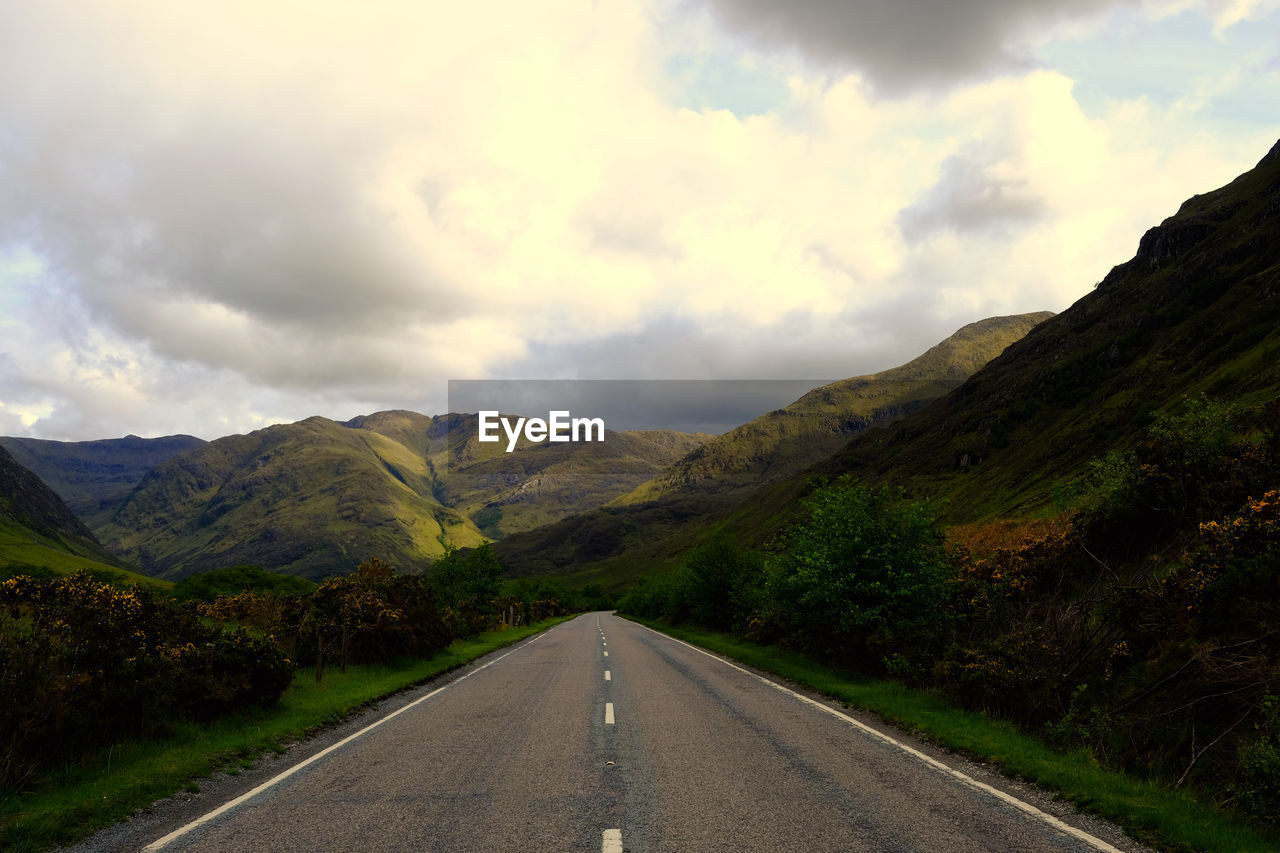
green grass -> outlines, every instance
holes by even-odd
[[[913,690],[893,682],[847,675],[833,670],[805,656],[777,648],[761,646],[715,632],[668,625],[651,620],[626,617],[686,641],[811,688],[855,708],[869,711],[897,726],[976,759],[995,764],[1005,772],[1056,792],[1082,809],[1117,822],[1134,838],[1162,849],[1208,851],[1269,851],[1280,849],[1280,837],[1268,835],[1218,811],[1189,793],[1104,769],[1086,752],[1061,753],[1005,722],[956,708],[936,694]]]
[[[198,780],[220,770],[239,771],[267,752],[281,752],[286,744],[342,720],[368,704],[563,622],[572,617],[562,617],[523,627],[491,632],[456,642],[430,659],[398,665],[351,665],[346,674],[331,668],[318,686],[311,668],[299,670],[277,707],[246,712],[205,725],[183,722],[167,739],[118,744],[91,764],[66,768],[42,777],[29,792],[0,799],[0,850],[37,851],[59,844],[70,844],[162,798],[181,790],[198,791]]]
[[[19,574],[33,570],[44,570],[56,574],[70,574],[79,570],[85,570],[102,581],[117,584],[139,583],[166,590],[172,589],[172,583],[129,571],[94,559],[73,554],[41,539],[34,532],[5,520],[0,520],[0,576]]]

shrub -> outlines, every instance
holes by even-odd
[[[716,630],[744,629],[752,612],[764,602],[759,590],[763,577],[763,561],[756,552],[740,549],[734,540],[722,533],[691,550],[685,559],[683,572],[679,582],[690,617],[697,623]]]
[[[431,564],[428,581],[439,602],[453,611],[454,616],[451,628],[457,636],[471,636],[496,625],[497,615],[491,603],[501,592],[502,567],[490,545],[486,544],[478,548],[463,552],[451,547]]]
[[[1186,400],[1176,413],[1156,412],[1143,438],[1130,450],[1113,450],[1091,464],[1082,499],[1082,529],[1090,546],[1098,552],[1124,557],[1141,554],[1177,531],[1193,527],[1226,506],[1238,504],[1257,483],[1271,464],[1267,443],[1247,437],[1242,428],[1246,414],[1231,404],[1202,396]]]
[[[1237,758],[1240,771],[1230,784],[1231,793],[1239,799],[1243,809],[1270,824],[1280,823],[1280,697],[1268,693],[1262,700],[1260,718],[1255,725],[1255,734],[1239,747]]]
[[[789,624],[793,640],[811,651],[866,668],[883,670],[885,657],[894,652],[914,658],[927,657],[944,629],[942,607],[951,568],[932,506],[906,500],[901,492],[868,488],[845,477],[818,489],[805,502],[806,517],[783,534],[783,550],[770,561],[766,600]]]
[[[305,596],[316,590],[316,584],[302,577],[269,572],[256,565],[239,565],[199,573],[183,579],[176,584],[173,591],[174,597],[180,601],[195,600],[211,602],[222,596],[232,596],[249,591],[265,594],[292,596]]]
[[[421,577],[396,575],[392,566],[372,557],[349,575],[333,578],[322,584],[308,600],[300,628],[304,647],[313,649],[317,680],[321,680],[326,655],[336,655],[344,672],[348,662],[388,661],[403,656],[428,656],[449,643],[452,637],[449,627],[437,608],[434,593]]]
[[[178,719],[206,719],[246,705],[275,703],[291,679],[292,664],[272,643],[239,630],[228,632],[200,621],[194,612],[157,598],[150,589],[137,586],[123,590],[79,573],[45,581],[21,576],[0,582],[0,733],[0,789],[19,785],[42,765],[91,753],[116,739],[162,731]]]

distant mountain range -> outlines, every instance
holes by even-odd
[[[101,547],[157,576],[180,577],[198,570],[245,562],[319,578],[376,555],[414,571],[449,546],[467,547],[495,538],[500,556],[515,574],[552,573],[619,585],[671,562],[714,529],[728,528],[747,542],[763,542],[793,516],[811,478],[851,472],[867,481],[900,483],[916,494],[944,497],[951,521],[1044,512],[1055,487],[1080,476],[1088,461],[1137,439],[1156,410],[1173,408],[1185,397],[1204,394],[1258,409],[1280,399],[1280,142],[1256,167],[1221,189],[1195,197],[1141,239],[1135,258],[1114,268],[1094,290],[1062,313],[993,318],[972,324],[902,367],[828,385],[718,437],[658,431],[610,433],[604,444],[521,444],[514,453],[476,441],[476,415],[382,412],[341,422],[318,417],[206,443],[188,436],[67,443],[5,438],[0,509],[0,560],[19,539],[94,559],[112,559]],[[23,465],[36,472],[76,510],[78,520],[50,501]]]
[[[907,417],[946,393],[1053,314],[1037,313],[989,318],[966,326],[910,362],[876,374],[854,377],[817,388],[783,409],[767,413],[705,443],[651,479],[605,506],[501,540],[495,547],[509,568],[519,574],[586,572],[594,579],[618,584],[666,564],[705,534],[709,526],[723,523],[762,486],[790,479],[825,459],[867,431]]]
[[[26,439],[4,439],[87,520],[109,550],[153,577],[178,578],[200,570],[248,562],[316,578],[345,571],[374,554],[407,570],[420,570],[448,546],[467,547],[592,507],[623,494],[709,438],[668,431],[606,432],[605,442],[536,445],[522,440],[512,454],[495,444],[478,444],[476,415],[447,415],[434,418],[407,411],[388,411],[339,422],[319,417],[207,442],[187,436],[69,443]]]
[[[671,562],[714,530],[727,529],[743,542],[762,545],[795,515],[812,479],[851,473],[866,482],[901,484],[913,495],[944,498],[948,521],[960,523],[986,518],[1026,516],[1053,510],[1053,491],[1087,475],[1089,461],[1139,440],[1156,410],[1175,410],[1182,400],[1202,394],[1254,409],[1273,430],[1280,417],[1280,146],[1279,142],[1256,167],[1220,189],[1188,199],[1175,214],[1143,235],[1134,258],[1115,267],[1095,289],[1063,312],[1040,323],[944,397],[882,430],[867,431],[815,466],[744,492],[725,504],[683,500],[664,482],[644,485],[622,502],[502,541],[496,548],[516,573],[556,573],[619,585]],[[652,493],[658,499],[635,507],[617,505]]]
[[[207,442],[193,436],[179,435],[148,439],[131,435],[124,438],[77,442],[64,442],[28,438],[0,437],[0,443],[19,464],[36,472],[47,485],[59,494],[68,507],[90,527],[108,520],[120,503],[153,467],[183,452],[202,446]]]
[[[865,428],[899,418],[941,394],[1047,315],[988,319],[972,324],[902,368],[834,383],[722,436],[693,435],[667,430],[607,432],[604,443],[533,444],[522,438],[512,454],[500,443],[480,443],[476,415],[455,414],[433,417],[406,411],[381,412],[340,422],[318,417],[208,442],[189,436],[62,442],[17,438],[0,440],[77,510],[109,551],[152,576],[171,578],[236,563],[253,563],[314,578],[341,571],[374,554],[416,571],[449,546],[466,547],[536,530],[602,506],[650,503],[663,495],[678,501],[686,518],[700,514],[700,501],[729,501],[756,486],[794,472],[824,458]],[[608,550],[619,544],[612,540],[586,546]]]
[[[102,564],[114,564],[118,560],[105,550],[78,517],[72,513],[58,495],[33,472],[16,462],[4,447],[0,445],[0,570],[12,566],[46,566],[50,561],[72,567],[98,567]]]
[[[719,437],[662,430],[607,432],[603,443],[532,443],[523,438],[509,454],[502,443],[479,443],[477,415],[455,414],[432,417],[406,411],[381,412],[340,422],[318,417],[206,442],[189,436],[120,439],[74,443],[13,438],[0,440],[76,509],[110,551],[147,574],[172,579],[212,568],[248,562],[317,579],[344,570],[375,554],[413,572],[450,547],[467,547],[524,534],[532,544],[560,535],[556,523],[606,506],[643,508],[628,524],[638,531],[675,513],[683,526],[695,525],[712,504],[726,507],[761,484],[784,478],[826,458],[863,430],[901,418],[942,394],[1050,314],[992,318],[970,325],[903,367],[828,385]],[[612,530],[605,538],[577,534],[547,550],[576,559],[617,550],[625,541]]]

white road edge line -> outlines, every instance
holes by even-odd
[[[497,658],[432,691],[293,766],[269,780],[142,848],[143,853],[160,850],[172,842],[282,782],[288,778],[340,748],[474,674],[495,664],[550,633],[555,627],[537,635]]]
[[[603,831],[602,836],[602,845],[601,849],[602,853],[623,853],[622,838],[620,829],[608,829]]]
[[[848,715],[735,664],[706,650],[637,623],[632,623],[642,628],[720,662],[778,690],[844,721],[871,737],[898,749],[939,771],[974,789],[991,795],[1032,817],[1036,818],[1100,851],[1107,853],[1124,853],[1117,848],[1007,793],[975,779],[867,725]]]
[[[605,708],[605,725],[615,725],[614,711],[614,707],[613,703],[606,703]]]

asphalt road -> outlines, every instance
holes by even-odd
[[[690,647],[609,614],[587,614],[504,653],[331,748],[279,781],[267,781],[220,808],[152,839],[148,848],[170,851],[771,851],[1078,851],[1138,848],[1106,824],[1064,815],[1078,830],[1039,809],[1064,810],[992,778],[894,734],[880,734],[841,712]]]

